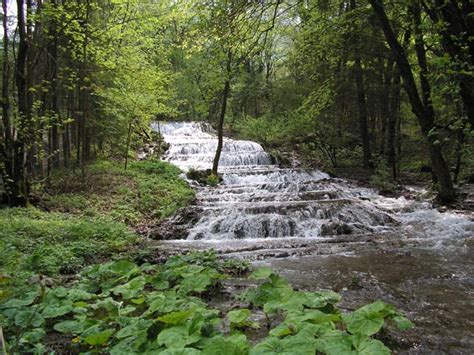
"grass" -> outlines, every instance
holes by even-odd
[[[33,208],[0,209],[0,276],[9,281],[3,289],[3,296],[25,285],[32,275],[39,275],[54,277],[63,274],[75,274],[86,265],[99,262],[126,250],[138,241],[137,236],[130,232],[124,224],[104,218],[76,217],[58,213],[49,213]],[[0,292],[0,301],[2,296]]]
[[[84,176],[78,171],[62,170],[55,173],[51,180],[51,186],[41,198],[43,207],[51,211],[71,213],[75,215],[95,217],[100,216],[107,216],[116,221],[122,222],[132,227],[153,224],[164,218],[171,216],[179,209],[187,205],[194,197],[194,191],[179,176],[181,171],[173,165],[155,160],[148,160],[132,163],[126,172],[121,165],[112,161],[99,161],[89,165]]]
[[[85,266],[95,263],[99,263],[138,249],[140,238],[132,231],[144,225],[152,225],[173,214],[180,208],[186,206],[194,197],[194,192],[180,177],[180,170],[170,164],[153,160],[133,162],[128,170],[124,171],[122,166],[113,161],[98,161],[88,166],[84,175],[79,171],[59,170],[51,177],[51,185],[40,198],[39,208],[10,208],[0,209],[0,300],[12,293],[19,293],[33,275],[56,279],[66,275],[78,274]]]

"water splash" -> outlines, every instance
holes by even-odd
[[[364,235],[396,232],[413,240],[427,239],[432,246],[441,246],[451,243],[457,244],[474,233],[474,223],[469,218],[451,213],[441,213],[433,209],[430,204],[407,200],[403,196],[397,199],[382,197],[371,189],[358,187],[343,180],[330,178],[326,173],[319,171],[279,167],[261,145],[255,142],[225,138],[220,163],[223,182],[216,188],[198,187],[198,200],[203,209],[200,219],[189,231],[188,240],[225,240],[275,238],[330,238],[340,235]],[[196,122],[157,123],[153,128],[160,131],[170,146],[164,157],[166,161],[173,163],[185,171],[192,169],[205,170],[211,167],[217,144],[217,136],[209,125]]]

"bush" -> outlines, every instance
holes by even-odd
[[[74,217],[56,213],[46,213],[34,208],[0,209],[0,269],[7,274],[14,274],[16,279],[21,282],[26,281],[25,276],[34,273],[55,276],[61,273],[69,274],[78,272],[83,266],[99,261],[103,258],[122,251],[137,241],[136,236],[129,232],[124,224],[101,218]],[[19,274],[24,275],[22,280]]]
[[[345,315],[336,307],[342,296],[331,291],[308,292],[294,290],[288,282],[269,269],[257,269],[249,276],[259,283],[237,297],[249,303],[249,308],[238,307],[221,312],[208,306],[206,299],[219,292],[219,283],[228,276],[221,271],[226,267],[218,260],[215,251],[172,257],[163,265],[144,264],[139,266],[128,260],[120,260],[90,267],[82,273],[80,281],[68,288],[62,287],[49,288],[39,284],[18,298],[12,298],[0,306],[0,323],[7,331],[8,350],[12,353],[43,353],[59,348],[52,341],[61,338],[61,352],[80,353],[138,354],[145,353],[182,354],[260,354],[281,353],[308,354],[323,353],[330,354],[353,353],[390,354],[390,350],[375,336],[389,325],[402,330],[412,327],[412,323],[390,305],[380,301],[367,305]],[[269,328],[268,335],[254,346],[247,339],[246,334],[256,328]],[[253,312],[266,314],[257,322]]]
[[[146,160],[132,163],[126,172],[120,164],[110,161],[98,161],[88,166],[85,176],[80,175],[80,172],[66,172],[66,177],[59,171],[52,177],[52,186],[42,201],[46,208],[53,211],[66,212],[82,216],[108,216],[117,221],[123,222],[132,227],[143,224],[154,223],[173,214],[179,209],[189,204],[194,197],[194,192],[180,176],[181,172],[178,168],[170,164],[156,160]]]

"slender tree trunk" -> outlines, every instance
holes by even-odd
[[[89,34],[88,27],[90,12],[90,1],[86,0],[86,10],[85,17],[82,24],[84,34],[84,38],[82,48],[82,60],[80,73],[79,106],[81,114],[80,136],[81,140],[82,150],[80,157],[80,164],[83,175],[85,172],[85,164],[88,159],[89,151],[88,123],[87,122],[89,93],[88,89],[89,85],[86,81],[86,69],[88,57],[88,50]]]
[[[357,102],[360,136],[361,136],[363,152],[363,167],[368,169],[371,165],[372,157],[370,139],[368,127],[368,122],[367,105],[364,84],[361,60],[360,51],[360,42],[358,34],[355,34],[353,40],[355,44],[354,49],[354,71],[356,83],[357,98]],[[351,0],[351,11],[356,9],[356,0]]]
[[[28,86],[28,58],[29,46],[27,32],[27,25],[25,15],[25,8],[23,0],[17,0],[17,15],[19,42],[15,70],[18,100],[19,126],[16,139],[13,145],[13,151],[12,155],[13,163],[13,173],[12,178],[19,187],[19,194],[12,197],[12,205],[22,205],[27,203],[29,191],[29,186],[28,175],[26,166],[27,160],[26,158],[28,153],[25,148],[26,143],[31,135],[30,118]]]
[[[218,124],[217,128],[218,140],[217,148],[213,162],[212,170],[212,174],[218,176],[218,171],[219,161],[221,156],[221,152],[223,147],[223,131],[224,121],[226,113],[227,107],[227,103],[230,91],[230,78],[231,72],[232,54],[229,49],[228,55],[226,73],[227,75],[223,91],[222,100],[222,104]]]
[[[399,127],[398,123],[399,119],[400,91],[400,76],[397,65],[393,69],[393,79],[389,96],[389,113],[387,127],[387,159],[388,165],[392,172],[392,176],[394,180],[398,179],[398,148]]]
[[[423,135],[427,141],[433,170],[438,179],[439,187],[439,197],[442,201],[449,202],[454,200],[456,196],[453,186],[448,166],[441,151],[441,147],[435,143],[435,138],[430,134],[434,126],[434,111],[429,99],[429,87],[427,84],[426,77],[421,80],[424,101],[420,98],[411,67],[406,54],[403,48],[396,37],[380,0],[369,0],[370,3],[380,23],[393,55],[398,64],[404,87],[410,102],[413,112],[418,119]],[[419,47],[417,53],[419,64],[423,65],[423,60],[427,61]],[[426,74],[425,68],[421,67],[422,76]],[[416,24],[417,20],[415,18],[415,23],[416,30],[422,31]],[[420,46],[421,37],[418,41],[417,47]]]
[[[131,140],[131,136],[133,120],[132,118],[129,123],[128,131],[127,136],[126,148],[125,153],[125,161],[124,170],[127,170],[128,164],[128,157]]]
[[[54,116],[51,132],[52,138],[51,142],[52,154],[52,164],[55,168],[59,167],[59,136],[58,127],[60,123],[60,118],[58,86],[58,41],[57,24],[54,18],[51,22],[51,30],[53,37],[50,41],[49,46],[49,59],[51,67],[51,110]],[[57,0],[52,0],[50,1],[56,11],[57,5]]]
[[[9,55],[8,50],[9,46],[8,27],[8,20],[7,16],[8,8],[8,0],[2,0],[3,20],[2,18],[3,30],[3,55],[2,78],[2,120],[3,124],[2,139],[0,143],[0,157],[4,165],[4,170],[2,173],[2,177],[6,198],[6,203],[13,206],[14,205],[22,204],[24,202],[18,199],[21,195],[19,181],[15,179],[15,169],[14,148],[14,139],[10,114],[9,80],[10,74]]]
[[[390,108],[390,96],[392,83],[393,69],[393,59],[394,58],[390,57],[387,62],[386,66],[382,65],[383,74],[382,85],[383,89],[380,92],[380,114],[381,124],[380,147],[380,155],[387,155],[388,149],[389,151],[388,142],[389,138],[388,137],[389,133],[393,134],[395,132],[389,132]]]

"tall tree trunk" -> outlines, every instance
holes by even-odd
[[[29,191],[29,183],[27,169],[27,158],[26,144],[29,140],[31,129],[28,86],[28,62],[29,42],[27,32],[27,21],[25,17],[25,5],[23,0],[17,0],[17,15],[19,42],[15,70],[18,99],[19,129],[18,127],[17,138],[14,143],[13,156],[13,166],[14,166],[12,179],[19,185],[19,193],[11,202],[16,205],[22,205],[27,203]],[[30,4],[27,0],[27,6],[26,13],[28,13]]]
[[[88,159],[89,151],[89,141],[87,125],[88,125],[87,120],[88,111],[89,89],[88,91],[89,84],[85,81],[86,75],[86,69],[88,57],[88,51],[89,33],[88,29],[90,12],[90,1],[86,0],[86,11],[84,21],[82,25],[83,27],[84,35],[82,59],[80,78],[81,87],[80,90],[80,109],[82,114],[81,119],[81,132],[82,144],[81,165],[82,171],[84,174],[85,163]]]
[[[390,56],[387,62],[386,67],[383,63],[381,66],[381,70],[383,71],[382,88],[383,88],[380,92],[380,116],[381,122],[380,147],[380,155],[384,155],[386,156],[389,149],[388,144],[388,140],[389,128],[388,128],[390,117],[390,96],[392,83],[393,71],[393,58]]]
[[[359,36],[356,32],[353,39],[354,43],[354,72],[356,81],[357,101],[360,134],[362,143],[363,153],[363,168],[369,168],[372,164],[372,158],[370,138],[368,127],[368,122],[367,105],[364,84],[360,51],[360,41]],[[356,10],[356,0],[351,0],[351,10]]]
[[[399,125],[398,126],[399,118],[400,92],[400,74],[397,65],[393,69],[393,78],[389,95],[387,99],[389,102],[389,113],[387,127],[387,159],[388,165],[392,172],[392,178],[397,181],[398,177],[398,151]],[[393,67],[393,61],[391,66]]]
[[[128,164],[128,157],[131,140],[131,136],[133,121],[133,119],[131,119],[129,123],[128,131],[127,136],[126,148],[125,153],[125,159],[124,170],[127,170]]]
[[[58,41],[57,24],[55,19],[52,19],[50,28],[53,36],[48,45],[49,58],[51,69],[51,110],[54,116],[51,132],[52,137],[51,141],[52,157],[52,164],[55,168],[59,167],[59,136],[58,127],[60,123],[59,97],[58,94]],[[50,0],[55,12],[57,9],[57,0]]]
[[[429,98],[430,89],[425,76],[421,81],[423,93],[423,100],[420,98],[411,67],[406,54],[395,35],[387,16],[384,7],[379,0],[368,0],[374,10],[375,14],[379,21],[393,55],[398,65],[403,82],[403,85],[409,99],[413,112],[418,119],[423,135],[427,141],[433,170],[438,179],[439,187],[439,197],[442,201],[449,202],[454,200],[456,196],[453,186],[448,166],[441,151],[441,147],[435,143],[434,137],[430,134],[435,125],[434,111]],[[423,65],[423,60],[426,60],[421,52],[421,48],[418,48],[417,55],[419,64]],[[420,68],[422,72],[422,76],[426,75],[425,68]],[[417,31],[421,31],[420,26],[415,26]],[[420,46],[421,39],[419,37],[417,47]]]
[[[7,15],[8,9],[8,0],[2,0],[2,4],[3,16],[2,20],[3,28],[3,55],[2,78],[2,120],[3,124],[2,139],[0,143],[0,157],[4,165],[4,170],[2,173],[2,179],[6,197],[5,202],[11,205],[20,205],[24,202],[18,199],[21,195],[19,181],[15,179],[15,160],[13,156],[14,152],[14,139],[10,114],[9,80],[10,74],[9,55],[8,50],[9,46],[8,27],[8,19]]]
[[[222,97],[222,103],[217,129],[218,138],[218,142],[212,168],[212,174],[218,176],[218,171],[219,161],[221,156],[221,152],[223,147],[223,131],[224,121],[226,113],[227,107],[227,103],[230,91],[230,82],[232,58],[232,54],[229,49],[226,69],[226,73],[227,77],[225,82]]]

